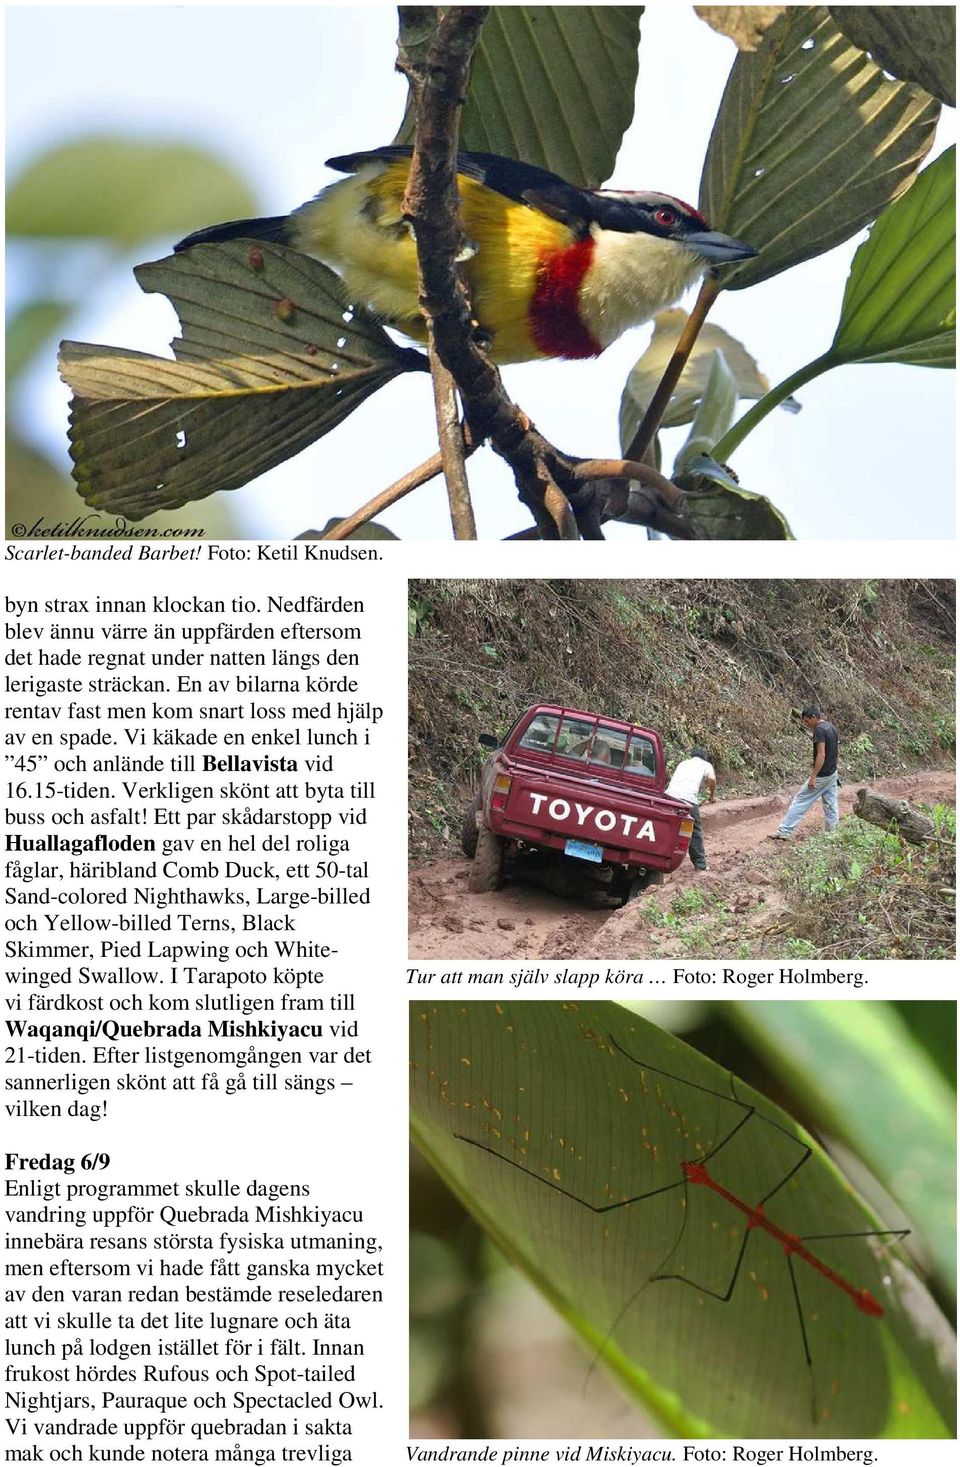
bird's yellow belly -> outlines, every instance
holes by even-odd
[[[352,295],[383,319],[421,342],[426,336],[419,309],[416,248],[399,208],[408,169],[405,161],[373,172],[366,167],[350,178],[334,184],[294,216],[296,248],[318,256],[338,271]],[[464,266],[476,320],[490,339],[490,355],[499,363],[529,360],[543,355],[531,335],[529,312],[536,291],[540,262],[545,254],[568,246],[573,238],[570,229],[546,216],[461,176],[460,181],[462,222],[472,253]]]

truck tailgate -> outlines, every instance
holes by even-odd
[[[594,778],[566,780],[552,769],[546,777],[523,770],[514,775],[502,819],[503,833],[564,849],[568,839],[603,848],[603,860],[636,864],[649,860],[654,866],[674,865],[674,857],[686,850],[687,835],[681,836],[680,827],[688,812],[685,806],[667,797],[619,781]]]

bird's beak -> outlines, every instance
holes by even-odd
[[[756,256],[758,251],[746,243],[716,231],[701,231],[686,234],[682,241],[685,246],[713,263],[740,261]]]

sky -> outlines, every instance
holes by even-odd
[[[246,175],[264,214],[285,213],[334,180],[323,159],[387,142],[394,136],[405,98],[405,84],[394,72],[396,11],[384,6],[33,6],[7,7],[7,155],[10,178],[45,148],[95,132],[188,141],[212,150]],[[874,365],[836,369],[801,390],[802,414],[773,413],[736,453],[735,466],[744,487],[770,496],[801,539],[941,539],[953,536],[955,381],[952,371]],[[350,511],[437,450],[429,380],[420,376],[396,380],[318,444],[230,497],[244,536],[291,537]],[[705,27],[689,6],[655,0],[643,16],[636,118],[624,141],[611,186],[659,190],[696,201],[703,157],[735,47]],[[832,340],[850,262],[861,237],[750,290],[724,293],[711,318],[744,342],[773,384],[821,353]],[[505,387],[550,439],[579,456],[618,456],[617,419],[623,381],[649,339],[649,328],[639,328],[594,361],[533,363],[504,369]],[[131,274],[133,264],[168,253],[172,240],[160,239],[97,279],[83,310],[68,325],[70,338],[168,355],[177,322],[166,300],[142,295]],[[501,538],[528,525],[507,467],[485,449],[468,467],[481,538]],[[46,360],[23,386],[24,431],[66,465],[67,392]],[[381,516],[402,538],[449,539],[445,488],[436,480]],[[954,114],[948,110],[939,128],[935,153],[954,140]],[[664,462],[670,466],[686,430],[664,434]],[[18,258],[14,251],[8,266],[8,300],[18,300]],[[644,531],[615,525],[607,537],[635,541]]]

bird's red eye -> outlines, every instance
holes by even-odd
[[[663,207],[656,210],[654,214],[654,219],[656,223],[665,228],[672,228],[677,222],[677,215],[671,210]]]

